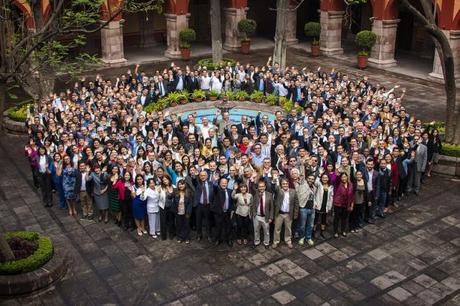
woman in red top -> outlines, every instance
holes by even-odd
[[[353,210],[353,206],[354,196],[353,186],[350,182],[348,175],[345,173],[340,173],[336,182],[333,199],[334,217],[333,223],[334,231],[334,237],[338,238],[340,233],[346,238],[346,229],[348,222],[348,217],[349,213]],[[339,229],[339,222],[340,224],[340,232]]]

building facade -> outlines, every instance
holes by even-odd
[[[379,67],[389,67],[397,65],[397,58],[400,53],[432,60],[433,66],[430,76],[434,78],[442,78],[442,67],[433,43],[422,25],[417,22],[411,14],[399,6],[399,0],[370,0],[364,5],[346,6],[343,0],[291,0],[290,6],[298,9],[289,11],[287,38],[289,44],[294,44],[301,40],[305,40],[303,33],[303,25],[308,21],[319,21],[321,25],[321,51],[327,55],[334,55],[343,53],[346,46],[352,45],[354,34],[361,30],[371,30],[377,34],[377,42],[371,52],[369,63]],[[170,58],[180,58],[178,33],[183,29],[189,27],[194,28],[197,33],[197,40],[201,43],[210,43],[210,33],[209,0],[165,0],[164,14],[148,13],[121,13],[98,33],[88,38],[88,48],[100,52],[103,60],[109,66],[123,65],[126,61],[126,48],[145,48],[164,45],[164,55]],[[240,20],[246,18],[256,19],[258,25],[257,36],[273,39],[276,25],[276,0],[222,0],[222,15],[224,48],[228,50],[237,50],[240,46],[240,35],[236,26]],[[439,26],[447,35],[454,53],[457,74],[460,78],[460,0],[433,0],[436,7],[436,18]],[[115,12],[124,0],[105,0],[101,8],[101,21],[109,20],[110,12]],[[28,27],[33,28],[35,24],[26,0],[14,0],[16,4],[28,17],[26,21]],[[43,14],[48,17],[50,10],[50,0],[42,0]],[[413,6],[420,7],[419,0],[412,0]]]

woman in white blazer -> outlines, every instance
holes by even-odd
[[[147,202],[146,207],[147,205],[147,210],[149,225],[149,233],[155,240],[160,234],[160,196],[159,189],[155,185],[155,181],[152,177],[148,181],[148,187],[145,192]]]
[[[315,222],[314,233],[316,233],[319,225],[320,225],[320,236],[325,239],[324,234],[326,227],[327,214],[329,213],[332,207],[334,190],[333,186],[330,182],[329,177],[325,172],[317,180],[317,191],[315,195],[314,201],[315,217]]]

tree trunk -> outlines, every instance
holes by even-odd
[[[279,63],[281,70],[284,70],[286,65],[286,53],[287,47],[285,31],[286,33],[286,23],[287,11],[289,8],[289,0],[277,0],[277,7],[276,11],[277,11],[276,25],[275,40],[275,44],[273,56],[273,63]]]
[[[223,57],[222,44],[221,15],[221,11],[220,0],[211,0],[210,4],[211,6],[210,12],[211,22],[212,49],[212,59],[214,63],[220,63]]]
[[[0,129],[3,129],[3,113],[5,110],[6,99],[7,93],[7,84],[5,79],[0,78]]]

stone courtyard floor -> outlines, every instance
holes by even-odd
[[[103,224],[71,217],[55,205],[49,210],[41,205],[38,195],[32,188],[29,168],[21,150],[25,137],[0,135],[0,220],[1,230],[35,230],[49,235],[57,247],[66,248],[72,259],[72,265],[64,278],[43,292],[13,299],[0,299],[0,305],[200,305],[267,305],[278,304],[301,305],[430,305],[460,305],[460,183],[447,178],[435,177],[427,179],[420,196],[412,196],[402,201],[397,210],[386,218],[366,227],[359,233],[343,238],[319,241],[315,247],[296,247],[292,250],[283,245],[275,250],[237,246],[230,248],[226,246],[212,247],[206,242],[193,242],[187,246],[171,241],[160,242],[144,236],[140,238],[132,232],[125,232],[113,224]]]
[[[301,305],[460,305],[460,182],[438,176],[427,179],[420,195],[404,199],[394,213],[361,231],[346,238],[319,240],[314,248],[296,246],[292,251],[283,245],[275,250],[255,249],[239,246],[230,249],[226,246],[212,247],[206,242],[193,242],[187,246],[171,241],[162,242],[123,231],[112,223],[106,224],[70,217],[55,205],[49,210],[42,206],[38,195],[32,187],[29,167],[22,150],[26,137],[0,134],[0,230],[34,230],[50,235],[56,246],[67,250],[72,259],[72,265],[64,278],[43,292],[13,299],[0,299],[0,305],[188,305],[267,305],[278,304]],[[288,65],[304,66],[315,70],[319,66],[329,70],[333,67],[351,74],[367,74],[372,82],[390,87],[396,83],[407,89],[405,106],[423,120],[443,120],[445,115],[442,85],[372,68],[362,71],[354,68],[354,63],[327,57],[312,59],[301,51],[289,49],[288,54]],[[267,49],[247,56],[236,54],[230,56],[244,63],[264,64],[271,51]],[[127,68],[99,70],[105,77],[115,77]],[[147,72],[166,67],[168,62],[142,65]],[[183,67],[185,62],[176,61]]]

